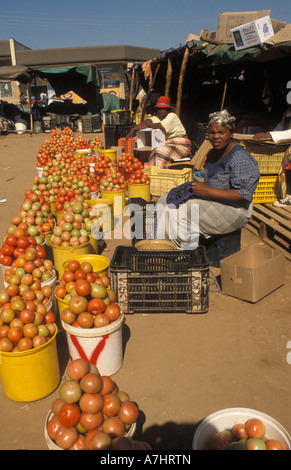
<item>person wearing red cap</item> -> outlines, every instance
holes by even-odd
[[[158,148],[153,151],[150,156],[148,162],[145,163],[145,166],[157,166],[163,169],[168,163],[172,163],[189,156],[191,151],[191,142],[187,136],[185,128],[177,115],[173,112],[170,100],[170,98],[165,96],[160,96],[155,106],[156,115],[142,122],[131,129],[126,138],[133,136],[136,131],[147,128],[160,129],[165,135],[165,145]]]

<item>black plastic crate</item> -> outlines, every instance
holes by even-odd
[[[95,132],[101,132],[102,130],[102,122],[100,114],[95,114],[97,115],[92,115],[91,117],[92,131]]]
[[[132,314],[137,313],[206,313],[209,308],[209,264],[204,246],[199,246],[194,250],[139,250],[132,246],[125,246],[121,245],[116,248],[110,264],[110,273],[111,287],[117,294],[117,300],[123,312]]]
[[[125,110],[117,113],[118,115],[118,123],[121,125],[131,125],[132,123],[132,112],[129,110]]]
[[[93,131],[92,126],[92,119],[91,115],[89,116],[81,116],[82,128],[82,132],[85,133],[89,133]]]
[[[156,230],[156,202],[148,202],[141,198],[131,198],[128,205],[129,207],[131,221],[131,238],[133,246],[137,241],[147,239],[154,239]]]
[[[105,125],[104,128],[104,140],[105,148],[107,149],[113,146],[117,145],[116,142],[116,126],[114,125]]]
[[[115,145],[118,145],[118,141],[121,137],[122,138],[126,137],[129,132],[134,126],[131,124],[127,125],[118,125],[116,128],[116,141]]]

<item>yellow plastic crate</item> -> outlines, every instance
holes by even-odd
[[[150,178],[150,192],[152,196],[160,196],[169,192],[173,188],[192,180],[192,169],[187,168],[180,170],[162,169],[156,166],[149,166],[143,170]]]
[[[274,174],[279,172],[284,154],[289,144],[265,144],[253,141],[247,140],[245,141],[239,141],[238,143],[246,149],[256,160],[258,164],[259,169],[262,174]]]
[[[281,191],[280,190],[280,186],[279,179],[277,175],[271,176],[261,176],[258,183],[256,190],[253,197],[253,203],[270,203],[280,198]]]

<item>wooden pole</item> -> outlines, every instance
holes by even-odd
[[[145,98],[143,105],[142,113],[141,117],[141,121],[145,120],[144,119],[146,108],[147,102],[149,98],[151,93],[153,90],[154,85],[157,74],[160,67],[160,63],[159,63],[155,71],[152,81],[151,86],[148,91]]]
[[[165,94],[165,96],[169,97],[169,92],[171,83],[172,75],[172,66],[170,58],[168,58],[167,70],[166,77]]]
[[[132,71],[132,73],[130,89],[130,95],[129,108],[130,112],[132,110],[133,96],[133,88],[135,77],[135,70],[133,66]]]
[[[221,112],[224,108],[224,106],[226,94],[228,82],[228,76],[227,76],[225,81],[223,94],[221,106]]]
[[[176,109],[176,113],[178,117],[180,116],[181,100],[182,97],[183,83],[186,69],[189,56],[189,51],[188,47],[186,47],[182,63],[180,71],[179,81],[178,85],[177,98]]]

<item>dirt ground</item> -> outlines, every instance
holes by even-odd
[[[291,364],[287,361],[288,343],[291,339],[290,315],[291,295],[291,262],[286,260],[286,281],[284,285],[255,304],[246,302],[224,295],[221,290],[217,291],[215,281],[220,281],[220,270],[211,267],[210,306],[207,314],[142,314],[126,315],[123,331],[124,351],[122,367],[113,377],[120,389],[125,390],[130,394],[130,398],[138,403],[140,410],[136,438],[148,441],[155,450],[191,450],[193,435],[198,422],[211,413],[224,408],[235,407],[245,407],[259,410],[275,417],[291,434],[290,385]],[[24,191],[32,185],[32,177],[36,175],[36,152],[49,134],[27,134],[0,135],[0,237],[2,241],[12,216],[17,215],[24,196]],[[45,419],[54,398],[58,396],[58,389],[47,397],[38,401],[26,403],[11,401],[4,393],[0,384],[0,407],[1,411],[0,450],[47,450],[44,432]],[[63,376],[68,360],[68,349],[64,333],[60,332],[58,336],[58,349],[60,368]],[[265,244],[260,238],[244,228],[242,239],[242,246]],[[104,256],[112,257],[117,241],[108,242]]]

